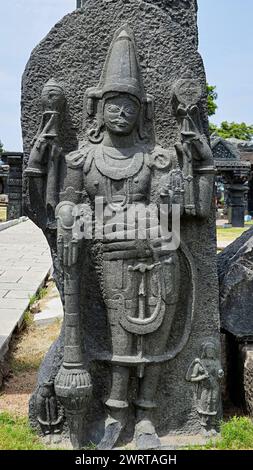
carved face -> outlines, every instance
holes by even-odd
[[[52,87],[53,88],[46,87],[43,89],[42,96],[42,101],[43,109],[46,111],[60,111],[64,101],[64,97],[60,89]]]
[[[140,105],[137,100],[126,94],[120,94],[116,96],[106,99],[104,109],[104,122],[107,129],[114,134],[123,135],[127,135],[131,134],[137,123],[139,115],[140,109]]]
[[[216,357],[216,349],[214,345],[212,344],[207,344],[205,350],[205,357],[208,359],[215,359]]]

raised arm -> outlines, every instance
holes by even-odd
[[[186,74],[186,77],[177,81],[175,85],[172,100],[174,112],[178,122],[180,131],[180,140],[176,145],[177,154],[182,169],[184,181],[184,210],[187,215],[196,216],[203,218],[208,217],[210,212],[213,190],[214,172],[215,174],[212,152],[203,129],[202,121],[199,104],[203,94],[201,85],[197,81]]]
[[[43,88],[41,99],[43,110],[41,121],[38,131],[34,139],[28,163],[25,173],[27,186],[26,195],[26,206],[27,212],[31,219],[43,230],[56,228],[55,217],[55,209],[59,201],[60,179],[60,164],[62,163],[63,151],[59,139],[59,132],[61,119],[65,102],[65,97],[62,87],[52,79]]]

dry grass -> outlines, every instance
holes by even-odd
[[[46,353],[49,349],[51,345],[57,338],[59,334],[61,322],[57,321],[51,325],[43,327],[36,326],[34,323],[30,326],[20,335],[14,341],[10,355],[10,363],[13,373],[33,370],[37,370],[41,363]]]
[[[57,338],[60,332],[61,322],[57,321],[51,325],[40,327],[33,324],[29,326],[13,340],[9,356],[10,372],[0,396],[0,412],[7,412],[13,415],[24,417],[27,416],[30,396],[36,385],[38,369],[44,357],[51,345]]]

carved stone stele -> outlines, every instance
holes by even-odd
[[[208,137],[204,68],[197,50],[196,1],[116,1],[88,0],[81,9],[64,18],[32,54],[23,79],[22,116],[26,162],[25,196],[28,214],[43,231],[48,240],[52,252],[55,279],[64,305],[65,317],[62,333],[47,355],[39,373],[38,384],[30,403],[30,418],[33,425],[38,426],[38,398],[43,383],[54,383],[53,395],[67,419],[63,432],[68,430],[74,447],[80,448],[89,441],[96,443],[100,449],[111,448],[121,441],[135,437],[137,448],[159,448],[161,435],[172,433],[198,433],[202,424],[191,385],[185,380],[190,358],[197,357],[200,345],[210,335],[217,344],[216,355],[218,361],[219,349],[218,293],[216,268],[215,219],[212,203],[214,167]],[[53,104],[57,103],[57,114],[42,124],[44,98],[41,92],[48,81],[52,89]],[[181,225],[181,241],[178,233],[171,237],[175,205]],[[56,87],[63,90],[65,105],[58,108],[58,95],[54,97]],[[136,225],[136,206],[139,211],[139,223],[147,222],[140,234]],[[40,399],[41,414],[47,401]]]

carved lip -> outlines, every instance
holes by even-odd
[[[128,124],[127,122],[114,120],[115,121],[111,121],[111,124],[116,125],[119,127],[122,127],[123,128],[127,126]]]

